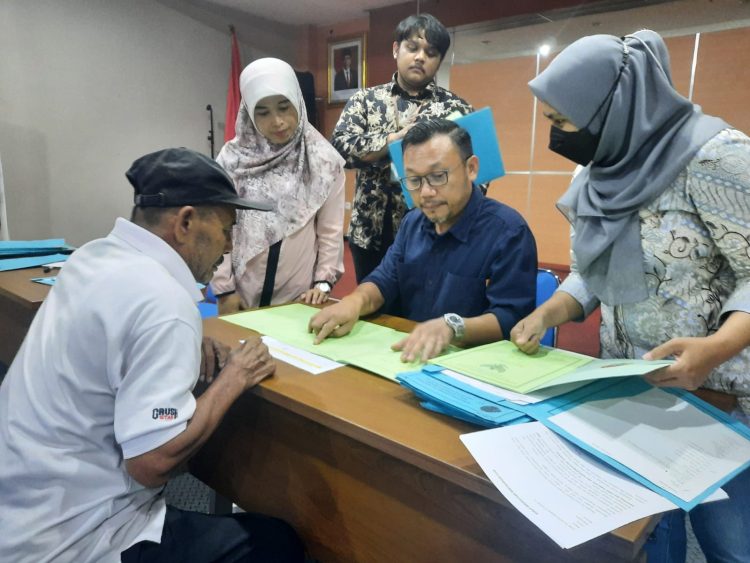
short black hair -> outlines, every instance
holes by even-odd
[[[394,40],[399,43],[410,38],[415,34],[423,32],[427,42],[439,51],[441,60],[443,59],[450,46],[450,35],[445,26],[436,18],[430,14],[424,13],[423,14],[410,16],[400,22],[396,28],[394,35]]]
[[[402,143],[402,151],[405,151],[410,146],[423,144],[437,135],[443,134],[448,136],[452,141],[459,151],[461,159],[465,161],[474,154],[470,135],[466,130],[454,122],[443,118],[436,118],[418,122],[413,126],[409,130],[404,137]]]

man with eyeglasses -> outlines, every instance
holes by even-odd
[[[392,347],[402,351],[402,361],[426,360],[437,355],[450,344],[476,345],[506,338],[517,321],[534,308],[535,303],[537,259],[534,237],[520,214],[501,203],[485,197],[474,184],[480,163],[473,153],[469,133],[451,121],[435,119],[414,124],[402,141],[405,175],[401,182],[410,192],[418,209],[405,216],[394,242],[381,263],[354,291],[339,302],[320,311],[310,320],[309,329],[317,334],[316,343],[330,336],[340,337],[348,333],[358,318],[380,310],[419,322],[409,336]]]

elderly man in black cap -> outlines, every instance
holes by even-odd
[[[213,433],[227,409],[244,391],[274,373],[274,363],[262,341],[252,338],[228,355],[217,346],[209,346],[217,362],[202,360],[202,326],[196,302],[203,299],[195,281],[207,282],[224,254],[230,250],[236,208],[268,210],[267,205],[238,198],[226,173],[213,161],[188,149],[166,149],[137,159],[126,174],[136,193],[132,220],[118,219],[109,236],[89,243],[73,253],[33,322],[0,390],[0,560],[5,561],[297,561],[304,559],[302,545],[293,530],[280,520],[252,514],[209,516],[167,507],[161,494],[164,485]],[[197,400],[191,392],[201,374],[213,381]]]

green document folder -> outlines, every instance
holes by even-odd
[[[527,393],[547,387],[568,383],[611,377],[622,377],[645,374],[672,364],[673,360],[654,361],[619,359],[602,360],[568,351],[553,348],[543,347],[535,354],[529,356],[517,349],[515,345],[508,341],[500,341],[450,354],[430,360],[430,362],[481,381],[519,393]]]
[[[391,350],[391,345],[405,338],[409,334],[364,321],[358,321],[348,335],[340,338],[331,337],[317,345],[313,343],[315,335],[307,331],[309,319],[320,310],[303,304],[288,305],[238,313],[222,317],[226,321],[275,338],[285,343],[335,361],[356,366],[393,380],[399,372],[419,369],[425,364],[421,362],[405,363],[400,360],[401,352]]]

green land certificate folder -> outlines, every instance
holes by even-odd
[[[315,335],[307,331],[310,318],[321,310],[304,304],[291,304],[287,305],[237,313],[222,317],[222,320],[256,331],[285,343],[332,360],[356,366],[395,381],[396,375],[401,372],[420,369],[424,364],[420,362],[405,363],[400,360],[401,352],[391,350],[391,345],[405,338],[409,334],[364,321],[358,321],[348,335],[340,338],[330,337],[317,345],[313,343]]]
[[[519,393],[527,393],[547,387],[568,383],[612,377],[621,377],[645,374],[672,364],[673,360],[648,361],[644,360],[616,359],[603,360],[559,349],[543,347],[535,354],[528,355],[518,350],[514,344],[508,341],[501,341],[468,349],[432,359],[430,363],[436,364],[481,381]]]

